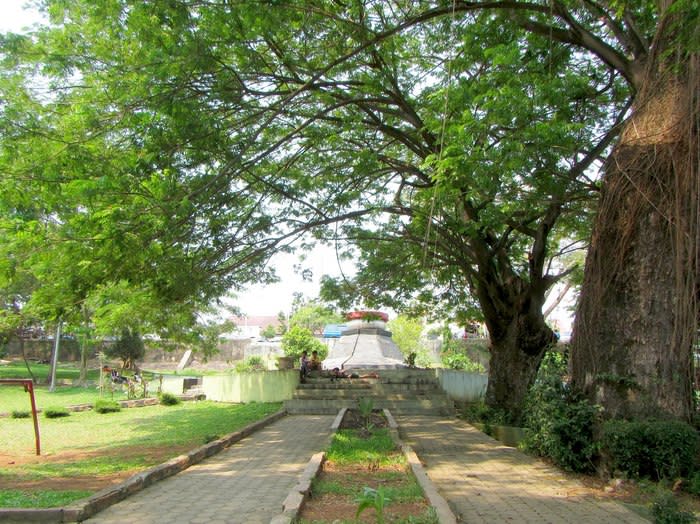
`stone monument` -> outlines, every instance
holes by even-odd
[[[342,370],[363,369],[394,369],[408,367],[404,362],[404,356],[391,338],[391,332],[386,329],[387,313],[372,311],[354,311],[347,314],[347,320],[346,329],[342,331],[339,339],[322,364],[323,369],[331,370],[337,367]]]

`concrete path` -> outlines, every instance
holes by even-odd
[[[107,524],[152,524],[159,523],[190,524],[207,523],[248,524],[269,523],[272,518],[281,512],[284,499],[295,484],[313,454],[324,449],[329,441],[334,416],[328,415],[286,416],[233,445],[224,451],[174,476],[157,483],[93,516],[84,522]]]
[[[505,446],[466,423],[458,420],[423,416],[396,416],[402,440],[411,446],[421,459],[429,476],[441,494],[448,502],[459,521],[471,524],[491,523],[593,523],[597,524],[616,523],[648,523],[648,521],[619,503],[587,497],[582,485],[566,478],[554,468],[516,450]]]

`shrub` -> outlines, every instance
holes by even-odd
[[[240,373],[247,372],[258,371],[262,371],[266,369],[262,356],[253,355],[241,362],[238,362],[235,367],[236,372]]]
[[[477,362],[472,361],[466,354],[454,353],[442,354],[442,361],[445,366],[450,369],[461,370],[471,373],[485,373],[485,369],[484,366]]]
[[[697,432],[692,426],[680,421],[661,421],[657,420],[639,421],[609,420],[603,425],[601,441],[613,471],[618,471],[632,478],[649,478],[655,480],[667,478],[672,479],[680,477],[692,470],[695,465],[699,442]]]
[[[70,415],[69,411],[64,407],[49,407],[44,410],[44,416],[47,418],[55,418],[66,417]]]
[[[32,415],[30,411],[21,411],[13,410],[11,413],[11,418],[18,419],[24,418],[28,418]]]
[[[544,358],[536,380],[529,393],[526,401],[525,414],[526,437],[523,444],[525,450],[541,456],[549,457],[558,466],[570,471],[586,472],[594,470],[594,460],[598,452],[598,447],[593,438],[593,425],[598,409],[592,405],[578,392],[571,389],[562,379],[566,371],[566,359],[561,353],[549,352]]]
[[[697,521],[693,513],[681,510],[678,503],[673,494],[669,492],[665,492],[658,496],[654,501],[652,505],[652,515],[656,524],[692,524]]]
[[[282,348],[286,356],[293,357],[297,363],[303,351],[306,350],[310,358],[313,350],[318,351],[319,357],[323,361],[328,353],[328,349],[321,341],[314,337],[313,333],[309,329],[296,325],[290,328],[283,336],[281,342]]]
[[[168,392],[164,392],[160,394],[160,404],[167,406],[177,405],[181,402],[179,398],[173,394]]]
[[[696,471],[689,477],[686,485],[685,490],[693,495],[700,496],[700,471]]]
[[[120,405],[115,401],[100,399],[95,402],[94,409],[97,412],[102,414],[115,412],[119,412],[121,409]]]

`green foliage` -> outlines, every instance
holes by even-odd
[[[13,410],[11,413],[11,417],[17,419],[28,418],[32,415],[30,411],[25,411]]]
[[[485,373],[485,369],[483,365],[472,360],[467,353],[468,349],[464,341],[455,339],[448,335],[443,341],[441,353],[441,359],[444,366],[450,369],[462,370],[471,373]]]
[[[262,329],[260,333],[262,337],[266,339],[267,340],[269,340],[275,337],[277,333],[277,329],[272,325],[268,325],[263,329]]]
[[[177,405],[181,403],[180,399],[172,393],[164,392],[160,394],[160,404],[166,406],[173,406]]]
[[[285,355],[292,357],[298,361],[303,351],[307,351],[309,359],[313,350],[318,351],[320,360],[325,359],[328,353],[328,349],[321,341],[317,339],[309,329],[297,325],[293,326],[283,335],[281,343]]]
[[[71,413],[64,407],[48,407],[43,410],[44,416],[50,419],[55,418],[68,417]]]
[[[526,436],[523,446],[527,451],[551,458],[555,464],[567,470],[579,472],[585,472],[594,470],[594,460],[598,452],[598,447],[593,438],[593,426],[598,410],[579,394],[562,381],[567,370],[565,357],[560,353],[550,351],[545,355],[536,380],[530,391],[526,402],[525,415]]]
[[[392,500],[386,496],[382,487],[376,489],[368,487],[364,487],[362,495],[355,500],[358,505],[355,515],[355,519],[358,519],[365,509],[372,508],[375,510],[375,516],[377,524],[384,524],[384,507]]]
[[[252,372],[259,371],[263,371],[266,369],[264,361],[262,357],[257,355],[248,356],[244,361],[236,363],[235,370],[238,373]]]
[[[314,334],[322,334],[324,326],[328,324],[342,322],[342,317],[336,313],[329,307],[315,303],[311,303],[302,306],[293,313],[289,320],[289,327],[293,328],[296,326],[307,329]]]
[[[94,410],[98,413],[104,414],[109,413],[113,413],[121,411],[121,407],[118,402],[110,400],[98,399],[94,405]]]
[[[413,318],[406,315],[399,315],[387,323],[387,328],[391,331],[393,340],[407,359],[412,358],[411,364],[423,367],[428,367],[431,362],[428,354],[428,350],[423,341],[422,336],[424,325],[423,321],[418,318]]]
[[[692,426],[680,421],[664,421],[656,420],[638,421],[610,420],[603,423],[601,443],[612,470],[621,472],[631,478],[672,479],[681,477],[693,470],[696,464],[700,441],[697,432]]]
[[[105,355],[110,358],[118,358],[122,360],[124,368],[129,368],[133,366],[137,360],[142,359],[145,353],[145,349],[143,341],[140,335],[137,331],[128,328],[124,328],[121,333],[120,337],[111,345],[105,349]]]
[[[700,471],[694,471],[690,476],[684,486],[685,491],[694,495],[700,496]]]
[[[657,496],[652,505],[652,514],[655,524],[693,524],[697,522],[695,515],[691,512],[681,510],[680,506],[672,492],[664,492]]]

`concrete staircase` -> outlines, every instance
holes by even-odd
[[[292,399],[285,401],[285,408],[289,414],[333,414],[343,407],[353,408],[357,407],[359,399],[371,399],[375,409],[387,408],[395,415],[408,415],[413,414],[451,416],[455,412],[453,403],[439,386],[432,370],[400,369],[390,370],[351,370],[364,378],[345,378],[332,381],[329,377],[317,376],[310,376],[304,384],[299,384]],[[379,378],[364,377],[375,373]]]

